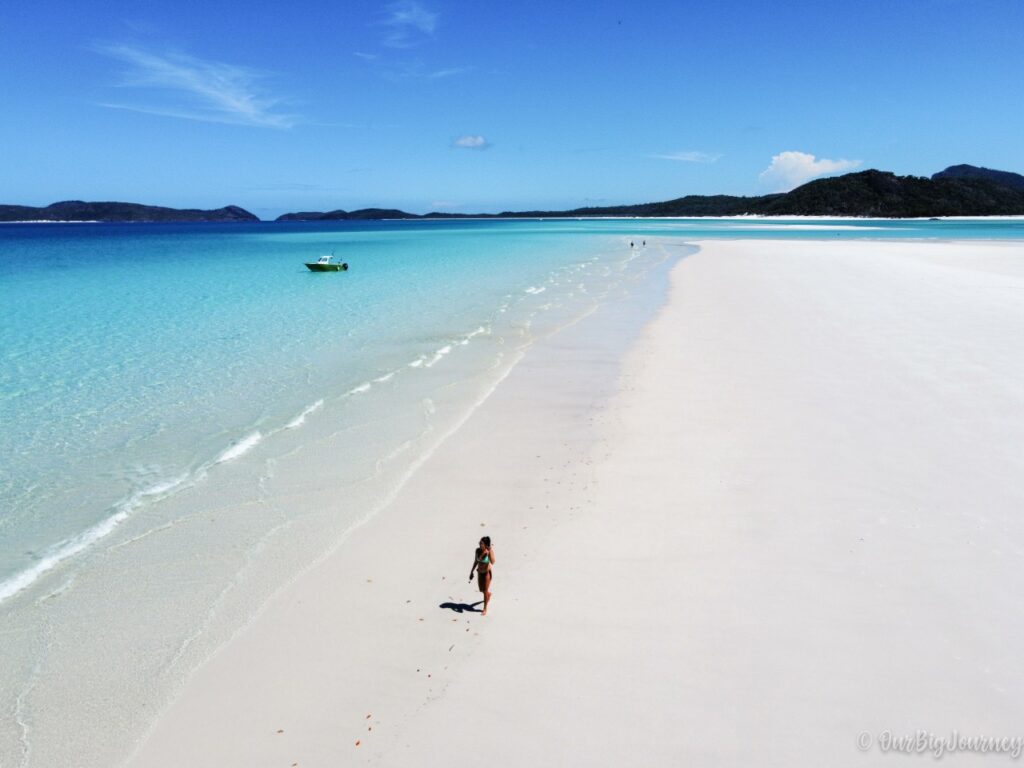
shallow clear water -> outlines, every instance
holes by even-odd
[[[458,221],[200,225],[5,225],[0,228],[0,634],[5,638],[0,685],[0,764],[48,764],[42,736],[62,712],[75,711],[81,728],[137,730],[148,716],[139,706],[162,702],[186,672],[239,628],[270,593],[387,501],[443,437],[458,426],[535,340],[643,282],[689,238],[1024,238],[1024,222],[640,220]],[[333,250],[353,267],[348,273],[311,274],[302,264]],[[672,239],[666,247],[630,248],[655,237]],[[89,702],[98,694],[115,701],[98,709]]]
[[[425,370],[468,340],[480,344],[504,306],[540,305],[548,280],[557,280],[559,268],[572,273],[584,252],[567,249],[534,228],[431,225],[423,229],[377,223],[316,229],[280,226],[43,226],[0,229],[4,320],[1,331],[0,406],[4,428],[0,443],[5,463],[0,495],[0,600],[28,584],[42,569],[108,529],[107,521],[181,487],[218,460],[235,458],[324,399],[336,397],[419,361]],[[301,263],[334,248],[355,267],[347,274],[312,274]]]

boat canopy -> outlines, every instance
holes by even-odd
[[[320,264],[329,264],[332,257],[331,255],[324,255],[320,256],[317,263]]]

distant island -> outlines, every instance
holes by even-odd
[[[277,217],[276,222],[407,219],[476,218],[653,217],[684,217],[753,215],[772,216],[823,216],[905,218],[1024,215],[1024,175],[968,165],[955,165],[928,177],[898,176],[890,172],[870,170],[812,181],[786,193],[757,196],[691,195],[661,202],[552,211],[536,210],[481,214],[432,212],[418,215],[395,209],[378,208],[288,213]],[[66,201],[43,207],[0,205],[0,222],[27,221],[175,222],[260,222],[255,215],[235,205],[212,210],[178,209],[119,202]]]
[[[409,213],[395,209],[368,208],[354,211],[336,210],[328,212],[300,212],[284,214],[278,217],[274,221],[314,221],[347,220],[403,219],[424,218],[428,216],[448,215],[450,214],[428,214],[424,216]]]
[[[508,211],[497,214],[464,214],[436,212],[420,215],[397,210],[376,208],[344,211],[290,213],[278,217],[276,221],[315,221],[383,219],[481,218],[644,217],[674,217],[756,215],[776,216],[799,215],[899,218],[957,216],[1024,215],[1024,176],[1014,173],[958,164],[930,177],[897,176],[890,172],[871,170],[812,181],[786,193],[747,197],[722,195],[708,196],[691,195],[663,202],[603,207],[587,207],[556,211]]]
[[[255,222],[260,221],[255,215],[237,206],[228,206],[213,210],[179,209],[120,202],[99,202],[63,201],[43,207],[12,205],[0,205],[0,222],[31,221],[54,222],[85,222],[89,221],[110,222]]]

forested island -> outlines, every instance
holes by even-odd
[[[99,202],[63,201],[43,207],[12,205],[0,205],[0,222],[211,222],[255,222],[260,220],[255,215],[237,206],[228,206],[212,210],[180,209],[121,202]]]

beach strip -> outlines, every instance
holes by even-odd
[[[622,360],[612,358],[586,320],[536,346],[487,401],[419,470],[392,505],[352,534],[336,552],[281,591],[249,625],[195,673],[134,755],[132,766],[497,765],[865,765],[877,763],[885,732],[1017,736],[1023,703],[1024,515],[1024,356],[1024,250],[1018,243],[801,241],[707,241],[673,268],[668,302]],[[495,540],[494,600],[487,618],[467,608],[479,598],[468,576],[475,540],[486,533]],[[617,383],[613,393],[590,383],[595,370]]]

